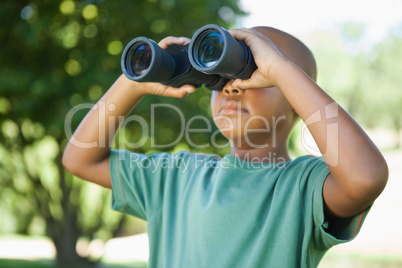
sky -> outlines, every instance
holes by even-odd
[[[240,4],[243,10],[249,13],[250,15],[240,20],[239,24],[243,27],[250,27],[260,25],[266,25],[275,27],[295,35],[300,35],[307,34],[315,29],[334,31],[339,31],[341,25],[345,22],[358,22],[366,25],[366,39],[370,42],[374,43],[384,38],[389,28],[402,24],[402,0],[340,0],[334,1],[312,0],[240,0]]]

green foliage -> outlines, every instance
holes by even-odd
[[[61,155],[66,143],[64,124],[66,116],[74,106],[87,103],[90,108],[120,74],[120,56],[125,45],[134,37],[146,36],[157,41],[168,35],[191,36],[195,29],[209,23],[214,23],[227,27],[233,26],[236,16],[242,14],[235,0],[200,0],[96,1],[65,0],[61,1],[32,0],[28,1],[3,1],[0,8],[0,38],[3,44],[0,53],[0,211],[4,212],[0,232],[14,232],[26,234],[45,234],[52,238],[57,248],[59,261],[79,259],[75,251],[76,241],[81,237],[91,240],[95,238],[107,239],[123,231],[128,220],[120,214],[110,212],[110,193],[77,180],[63,170],[61,163]],[[176,100],[148,96],[135,112],[146,118],[150,118],[150,104],[166,102],[179,105],[187,118],[197,114],[207,115],[208,90],[203,89],[185,100]],[[159,130],[152,134],[156,143],[161,144],[176,136],[180,126],[170,112],[161,112],[154,118]],[[72,131],[76,128],[88,109],[80,109],[72,118]],[[192,147],[181,139],[179,144],[162,150],[173,150]],[[132,130],[136,128],[134,124],[126,129],[128,138],[137,139]],[[152,148],[146,143],[138,151],[149,152]],[[206,137],[194,135],[194,140],[203,143]],[[204,127],[201,122],[194,122],[194,126]]]
[[[64,265],[56,264],[52,262],[45,260],[40,260],[30,261],[22,260],[4,259],[0,259],[0,267],[13,268],[72,268],[68,265]],[[146,268],[148,264],[143,262],[137,261],[139,262],[114,263],[104,262],[103,261],[101,267],[108,268]],[[87,265],[77,265],[73,268],[87,268]]]
[[[402,28],[398,27],[388,34],[387,38],[374,45],[364,44],[364,26],[360,24],[349,24],[345,25],[342,37],[324,33],[317,33],[313,48],[318,64],[318,81],[321,86],[352,115],[363,125],[370,128],[384,127],[393,129],[396,134],[395,146],[401,147],[399,138],[402,127],[401,105],[402,101],[401,78],[402,69],[400,63],[402,59]]]
[[[373,111],[381,121],[383,126],[385,124],[392,127],[396,134],[395,145],[400,148],[402,144],[401,136],[402,132],[402,115],[401,111],[402,97],[402,67],[400,63],[402,62],[402,24],[401,26],[392,30],[388,38],[377,45],[374,49],[374,56],[372,69],[373,85],[375,90],[369,100],[369,104]]]

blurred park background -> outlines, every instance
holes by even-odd
[[[402,74],[402,7],[392,0],[388,12],[400,7],[401,21],[380,30],[382,38],[368,39],[368,34],[373,26],[362,21],[342,18],[328,28],[317,25],[303,24],[303,19],[294,19],[292,14],[303,14],[303,8],[310,9],[315,7],[298,5],[278,8],[257,5],[259,1],[213,0],[120,0],[55,1],[45,0],[18,1],[6,0],[0,4],[0,135],[0,267],[68,267],[73,264],[77,267],[145,267],[147,255],[146,222],[110,210],[110,191],[82,181],[65,171],[61,163],[61,156],[69,135],[65,130],[65,118],[71,110],[81,104],[88,104],[86,109],[79,109],[72,118],[72,130],[76,127],[90,107],[95,103],[121,73],[120,57],[125,45],[134,37],[146,36],[158,41],[168,35],[186,36],[191,37],[194,30],[208,23],[214,23],[230,28],[257,22],[248,20],[252,14],[250,5],[267,9],[265,21],[257,23],[281,27],[274,19],[283,13],[291,24],[298,25],[298,32],[293,32],[285,26],[281,28],[294,34],[312,49],[318,64],[318,83],[327,91],[362,124],[385,155],[390,166],[389,184],[369,215],[361,233],[356,240],[344,246],[336,247],[323,259],[322,267],[402,267],[402,232],[399,226],[402,219],[402,196],[399,192],[402,188]],[[209,90],[201,89],[182,100],[147,96],[134,111],[149,120],[151,103],[168,103],[178,105],[188,118],[198,115],[209,115]],[[157,130],[151,135],[156,144],[166,144],[176,139],[181,126],[175,115],[167,110],[156,117]],[[306,144],[300,126],[295,129],[290,144],[294,156],[314,150],[314,145]],[[195,149],[184,139],[163,151],[198,150],[222,155],[229,152],[227,147]],[[134,123],[126,127],[123,137],[130,142],[140,141],[140,126]],[[201,145],[211,140],[205,133],[192,133],[191,139]],[[352,7],[357,15],[377,6],[369,6],[372,1],[364,1],[366,6]],[[151,142],[146,142],[138,151],[142,153],[156,152]],[[205,128],[205,123],[197,122],[192,127]],[[225,144],[223,137],[217,136],[217,143]],[[126,145],[117,139],[116,146],[121,148]]]

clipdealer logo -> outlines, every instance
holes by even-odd
[[[135,149],[144,146],[148,141],[152,149],[158,149],[169,148],[180,142],[184,139],[188,144],[194,148],[206,148],[210,146],[217,148],[223,148],[230,145],[230,141],[233,137],[231,132],[227,143],[221,143],[217,142],[217,135],[222,132],[218,130],[213,131],[212,120],[204,116],[198,115],[193,117],[186,121],[185,115],[178,107],[171,104],[152,104],[150,107],[151,117],[149,121],[138,115],[131,115],[127,117],[121,116],[108,116],[109,112],[115,111],[117,105],[113,104],[106,105],[104,102],[99,102],[95,105],[88,103],[80,104],[72,108],[66,116],[64,124],[65,132],[66,136],[70,141],[74,145],[81,148],[108,147],[112,145],[115,138],[126,147],[130,149]],[[325,106],[324,110],[318,110],[306,119],[302,128],[301,142],[303,147],[310,153],[315,154],[321,154],[325,159],[327,164],[334,166],[338,165],[339,156],[338,147],[339,126],[336,120],[338,116],[338,104],[334,102]],[[270,147],[276,148],[276,134],[277,126],[282,120],[287,119],[283,116],[276,118],[273,117],[270,123],[266,118],[259,116],[252,116],[244,125],[243,133],[244,139],[248,146],[252,148]],[[94,124],[98,128],[96,140],[86,141],[79,140],[73,135],[72,122],[74,117],[79,111],[91,109],[96,111],[98,115],[97,120]],[[160,144],[156,143],[155,134],[157,130],[156,117],[165,111],[162,109],[168,109],[177,114],[176,120],[180,122],[180,128],[178,136],[173,141],[166,144]],[[325,152],[322,152],[308,143],[304,137],[308,128],[319,122],[326,121],[325,138]],[[248,137],[248,133],[257,133],[262,132],[270,133],[273,139],[270,144],[255,145]],[[130,141],[126,136],[125,128],[131,123],[136,123],[140,125],[141,131],[139,140],[135,142]],[[216,120],[226,121],[227,126],[222,131],[231,131],[234,129],[233,120],[239,120],[238,125],[241,118],[233,119],[220,114]],[[209,136],[210,140],[202,144],[198,143],[191,138],[191,133],[201,133]],[[252,120],[263,120],[265,127],[262,129],[253,129],[249,127]],[[197,121],[201,121],[206,126],[202,129],[193,127]],[[121,130],[117,132],[116,125]],[[107,139],[107,132],[111,138]]]
[[[184,139],[191,146],[198,149],[206,148],[210,146],[217,148],[223,148],[228,146],[233,139],[229,138],[228,142],[222,144],[218,142],[217,137],[221,132],[220,129],[213,131],[212,120],[204,116],[198,115],[192,117],[186,121],[185,115],[178,107],[171,104],[152,104],[150,107],[151,117],[149,122],[139,115],[121,116],[107,116],[108,112],[113,112],[117,107],[113,104],[106,105],[104,102],[99,102],[95,105],[88,103],[79,104],[71,109],[66,116],[64,124],[66,137],[70,140],[70,143],[80,148],[90,148],[111,146],[114,139],[107,140],[107,132],[109,137],[114,137],[117,130],[114,126],[119,126],[120,131],[117,134],[117,139],[130,149],[135,149],[145,145],[149,138],[151,148],[157,149],[170,148]],[[265,118],[261,116],[251,116],[244,125],[243,134],[246,145],[252,148],[258,148],[271,146],[276,148],[276,125],[286,117],[282,116],[277,119],[273,117],[271,123]],[[98,129],[96,140],[88,141],[82,141],[77,139],[73,134],[72,123],[74,117],[80,110],[92,109],[98,113],[97,122],[94,123]],[[180,122],[180,127],[178,136],[172,141],[166,144],[160,144],[156,143],[155,134],[158,127],[156,117],[165,111],[164,109],[168,109],[177,114],[176,120]],[[274,139],[271,144],[255,145],[249,138],[249,134],[261,132],[271,133]],[[135,142],[130,142],[126,136],[125,128],[132,123],[138,123],[141,129],[140,140]],[[224,129],[232,132],[228,136],[233,138],[234,134],[233,118],[224,115],[220,115],[217,120],[226,121],[229,126]],[[209,142],[201,144],[198,143],[191,138],[191,133],[200,133],[210,136]],[[250,123],[254,120],[263,121],[265,127],[261,129],[252,129]],[[199,123],[200,121],[204,124],[205,128],[194,128],[195,123]],[[234,120],[240,121],[241,114],[239,114],[239,118]],[[237,144],[241,141],[237,137]],[[108,124],[109,128],[105,128]]]
[[[336,119],[338,116],[338,112],[339,106],[337,102],[332,102],[324,107],[324,110],[318,110],[308,117],[304,122],[302,128],[302,132],[301,139],[303,147],[310,153],[315,154],[321,154],[327,164],[336,167],[339,163],[339,126],[338,122],[331,122],[332,119]],[[317,147],[313,146],[306,141],[305,137],[309,127],[313,127],[313,124],[324,121],[323,120],[327,121],[325,132],[325,151],[321,152]],[[324,113],[324,115],[321,114]]]

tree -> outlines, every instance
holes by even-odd
[[[338,36],[328,33],[320,33],[315,36],[317,40],[313,49],[317,59],[319,84],[362,124],[369,128],[377,128],[382,127],[391,128],[395,134],[395,147],[401,148],[402,122],[400,107],[402,100],[402,93],[400,89],[402,81],[401,73],[402,69],[399,63],[402,59],[402,26],[396,27],[382,40],[375,44],[366,44],[364,36],[365,26],[360,24],[348,23],[343,26],[342,34]]]
[[[375,79],[373,85],[375,89],[370,99],[371,100],[369,104],[373,113],[377,114],[378,121],[390,126],[393,130],[395,134],[395,148],[401,148],[402,144],[402,116],[401,112],[402,96],[402,67],[400,63],[402,60],[402,25],[395,28],[389,33],[388,37],[378,44],[374,49],[374,53],[372,68],[372,75]]]
[[[316,40],[313,44],[312,49],[316,57],[318,68],[318,81],[321,86],[352,115],[357,117],[365,111],[364,96],[370,88],[366,86],[370,83],[369,76],[370,64],[368,55],[360,46],[365,27],[361,24],[349,23],[343,24],[343,30],[340,36],[327,32],[322,32],[316,33]]]
[[[145,36],[158,40],[167,35],[190,36],[195,29],[208,23],[216,23],[225,27],[232,26],[237,15],[242,14],[235,0],[205,1],[200,0],[101,1],[77,1],[70,0],[58,1],[33,0],[29,1],[4,1],[0,8],[0,36],[3,46],[0,52],[0,141],[0,188],[0,210],[10,217],[7,229],[24,234],[43,232],[53,240],[57,250],[58,263],[72,263],[81,260],[76,251],[76,245],[79,238],[90,240],[97,238],[107,239],[119,232],[127,218],[117,214],[111,215],[108,206],[108,193],[75,178],[65,171],[61,164],[61,155],[67,140],[65,134],[64,124],[72,109],[82,104],[94,103],[120,74],[120,56],[125,44],[134,37]],[[208,90],[201,90],[185,100],[169,100],[165,98],[147,97],[137,108],[136,112],[146,119],[152,115],[148,107],[152,103],[180,103],[181,111],[188,116],[207,113]],[[162,112],[155,118],[159,131],[151,136],[157,144],[164,144],[171,139],[178,136],[178,123],[171,112]],[[72,132],[91,105],[87,104],[86,109],[79,109],[69,118]],[[163,149],[172,151],[193,146],[182,138],[178,143]],[[139,136],[133,136],[131,129],[141,127],[133,124],[125,128],[124,139],[136,141]],[[145,143],[137,151],[144,152],[155,150],[149,143]],[[208,122],[194,120],[194,127],[204,128]],[[193,138],[199,142],[209,138],[195,133]],[[89,204],[87,194],[92,194],[97,201]],[[209,151],[220,153],[219,149],[208,147]],[[223,141],[221,137],[217,136],[217,141]]]

